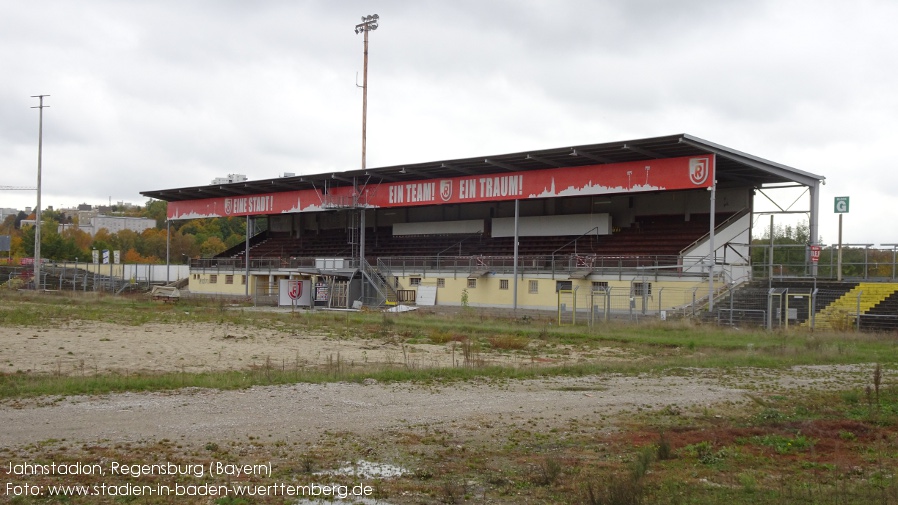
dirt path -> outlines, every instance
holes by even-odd
[[[454,384],[436,387],[431,386],[339,383],[320,385],[303,384],[252,388],[240,391],[222,391],[194,389],[163,393],[128,393],[27,402],[24,406],[0,405],[0,446],[13,447],[57,438],[73,442],[133,442],[166,439],[201,443],[252,436],[288,440],[315,440],[326,431],[368,434],[420,425],[449,425],[460,422],[488,425],[497,421],[526,423],[534,419],[556,426],[574,419],[603,417],[643,409],[660,409],[671,405],[683,411],[708,409],[725,402],[749,401],[747,394],[761,394],[780,388],[825,388],[837,383],[842,387],[861,384],[870,376],[866,367],[798,367],[778,373],[742,369],[725,374],[708,370],[693,370],[679,376],[646,375],[637,377],[615,376]]]

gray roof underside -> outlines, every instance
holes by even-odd
[[[717,180],[719,187],[761,187],[778,184],[795,184],[813,187],[825,177],[767,160],[686,134],[667,136],[606,143],[537,150],[517,153],[475,157],[355,170],[223,184],[148,191],[141,192],[143,196],[166,201],[178,201],[257,194],[351,185],[355,179],[359,185],[457,177],[555,168],[649,160],[663,158],[692,156],[712,153],[716,154]]]

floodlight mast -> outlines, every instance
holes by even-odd
[[[363,81],[363,106],[362,129],[362,160],[361,167],[363,171],[366,167],[366,126],[367,104],[367,81],[368,59],[368,32],[378,29],[379,15],[375,14],[361,17],[362,22],[355,26],[355,34],[364,33],[364,58]]]
[[[364,58],[363,81],[362,143],[362,154],[361,167],[364,172],[366,165],[366,128],[367,106],[367,81],[368,59],[368,32],[378,29],[379,15],[375,14],[361,17],[361,23],[355,26],[355,34],[364,33]],[[363,269],[366,264],[365,257],[365,230],[366,226],[365,221],[365,207],[359,208],[359,226],[360,230],[358,251],[359,267]],[[362,298],[364,298],[366,292],[365,273],[361,278],[361,286]],[[355,195],[354,199],[358,199],[358,188],[356,183],[354,183],[354,190]]]

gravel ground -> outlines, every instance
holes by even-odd
[[[673,405],[684,411],[727,403],[749,401],[749,395],[763,394],[785,388],[828,388],[835,384],[862,386],[869,379],[871,367],[857,366],[795,367],[781,372],[741,369],[725,372],[704,369],[678,370],[677,375],[601,376],[532,380],[465,382],[434,386],[339,383],[319,385],[307,384],[251,388],[237,391],[186,389],[174,392],[126,393],[84,397],[48,398],[0,405],[0,446],[15,447],[51,439],[64,439],[71,442],[139,442],[166,438],[197,442],[263,435],[285,440],[313,440],[327,432],[343,431],[366,435],[412,426],[437,426],[460,422],[488,425],[496,421],[525,423],[534,418],[562,424],[572,419],[614,415],[644,409],[658,409]]]

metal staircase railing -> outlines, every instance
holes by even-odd
[[[377,306],[388,305],[395,305],[398,298],[396,290],[390,283],[390,277],[396,278],[390,274],[389,276],[385,275],[362,258],[360,262],[361,269],[364,276],[377,293],[378,297],[371,305]]]

